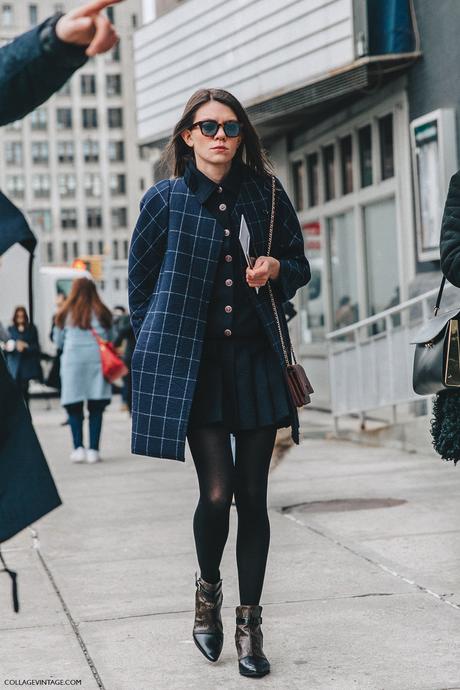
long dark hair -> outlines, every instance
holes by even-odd
[[[173,134],[165,149],[160,162],[161,167],[166,169],[177,177],[183,175],[188,160],[193,159],[193,152],[182,139],[181,133],[190,128],[193,123],[196,111],[204,104],[212,100],[218,101],[232,109],[238,120],[243,126],[242,133],[244,138],[234,157],[241,160],[255,173],[263,176],[273,174],[273,168],[267,154],[262,147],[258,134],[249,119],[247,112],[239,101],[230,93],[222,89],[198,89],[190,98],[185,107],[181,118],[174,127]]]
[[[63,305],[56,314],[55,323],[58,327],[63,328],[68,314],[71,319],[71,325],[83,329],[91,329],[91,321],[93,310],[102,327],[109,329],[112,323],[112,315],[110,311],[103,303],[98,294],[94,282],[85,277],[75,279],[68,297]]]
[[[18,327],[18,315],[21,311],[24,315],[24,326],[26,329],[29,325],[29,320],[26,308],[23,306],[17,306],[15,309],[12,320],[13,323],[16,328]]]

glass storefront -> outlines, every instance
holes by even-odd
[[[400,267],[398,226],[396,208],[396,175],[394,133],[394,111],[390,109],[377,112],[367,120],[362,118],[318,140],[292,156],[291,173],[295,200],[304,233],[306,253],[311,266],[312,280],[299,294],[299,303],[302,339],[304,344],[324,342],[327,332],[343,328],[400,302]],[[378,332],[386,326],[384,321],[372,327],[374,332]],[[394,316],[393,325],[398,325]]]

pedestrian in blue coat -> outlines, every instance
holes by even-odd
[[[187,438],[198,477],[200,496],[193,524],[200,576],[196,578],[194,641],[201,652],[212,662],[219,658],[223,641],[221,613],[222,585],[219,568],[228,533],[230,507],[234,495],[238,516],[237,557],[240,603],[236,608],[236,644],[240,674],[257,677],[267,674],[271,668],[262,648],[260,600],[269,546],[270,528],[267,511],[268,474],[277,428],[290,425],[293,441],[299,442],[297,409],[291,400],[284,376],[285,359],[267,285],[271,281],[285,342],[289,335],[282,305],[311,279],[298,218],[279,180],[275,178],[276,212],[271,256],[266,257],[272,193],[271,166],[245,110],[234,96],[220,89],[200,89],[190,98],[164,155],[172,164],[174,178],[161,180],[144,195],[130,248],[129,267],[129,303],[136,344],[132,360],[133,411],[132,448],[134,453],[183,461]],[[252,269],[247,266],[237,238],[243,215],[251,237],[251,256],[257,257]],[[235,460],[231,451],[230,432],[235,436]]]
[[[111,337],[112,313],[102,302],[92,280],[84,277],[74,281],[68,298],[55,317],[55,327],[53,331],[53,341],[62,352],[60,373],[61,379],[61,402],[68,414],[74,447],[70,457],[73,462],[100,462],[99,446],[104,408],[111,402],[111,384],[103,377],[100,349],[94,333],[106,340]],[[89,414],[89,448],[85,449],[83,439],[84,402],[86,402]]]

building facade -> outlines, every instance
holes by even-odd
[[[312,281],[294,298],[298,316],[289,324],[298,350],[315,386],[315,404],[329,408],[329,372],[325,334],[366,318],[426,290],[439,281],[439,222],[449,177],[457,169],[458,95],[451,85],[459,52],[454,0],[435,6],[427,0],[308,0],[282,3],[227,0],[188,0],[141,28],[135,35],[137,126],[140,143],[158,156],[189,95],[200,86],[226,87],[244,103],[295,205],[304,232],[306,252],[312,266]]]
[[[150,176],[148,164],[140,158],[136,140],[133,70],[132,34],[141,18],[141,0],[129,0],[108,10],[120,36],[120,43],[109,53],[91,58],[58,93],[24,119],[0,129],[0,187],[19,208],[25,212],[39,241],[40,261],[42,265],[69,265],[78,257],[93,257],[95,276],[109,305],[127,304],[127,261],[130,237],[138,214],[139,202]],[[76,5],[75,1],[57,3],[41,0],[38,4],[17,0],[13,2],[0,2],[0,38],[3,43],[41,22],[56,11],[65,11]]]

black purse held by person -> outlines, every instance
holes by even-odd
[[[444,390],[460,387],[460,331],[459,326],[460,306],[438,315],[441,300],[446,278],[443,277],[438,294],[434,311],[435,316],[425,323],[411,343],[416,345],[414,356],[413,373],[413,390],[420,395],[436,394]]]
[[[445,461],[453,461],[455,466],[460,459],[460,361],[459,330],[460,306],[438,315],[442,294],[446,280],[443,276],[434,311],[435,316],[422,327],[413,341],[416,345],[413,372],[413,388],[416,393],[422,395],[435,394],[430,429],[434,449]]]

